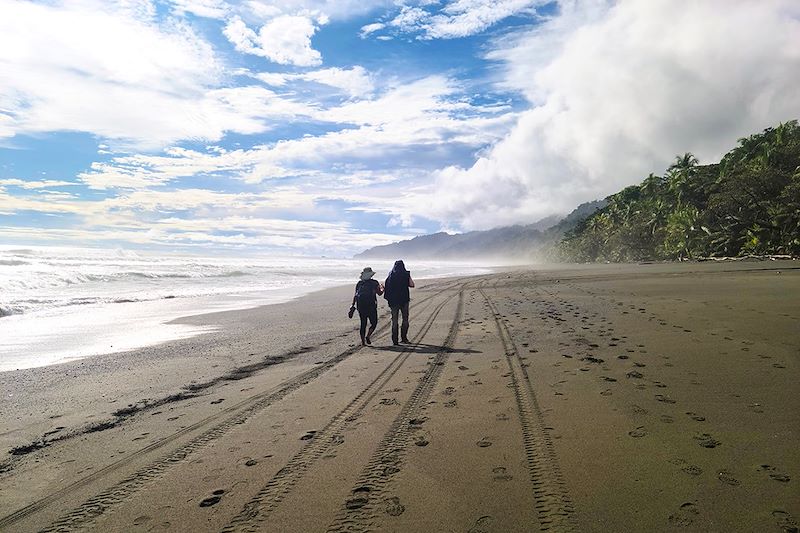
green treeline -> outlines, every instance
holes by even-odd
[[[616,262],[661,259],[694,259],[702,257],[727,257],[751,255],[800,255],[800,128],[796,119],[742,139],[718,164],[703,165],[690,153],[678,157],[663,176],[649,175],[641,184],[628,187],[606,199],[608,203],[566,233],[558,248],[563,259],[571,261],[607,261]]]

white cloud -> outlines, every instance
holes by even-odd
[[[562,15],[504,45],[491,56],[506,61],[506,87],[517,87],[535,106],[522,115],[512,132],[470,168],[444,168],[438,176],[439,219],[460,221],[467,228],[481,228],[536,219],[554,213],[564,213],[583,201],[601,198],[666,167],[676,154],[692,150],[704,163],[716,160],[742,136],[796,117],[800,106],[800,54],[796,53],[800,35],[800,5],[793,1],[743,2],[715,1],[681,3],[665,0],[643,2],[561,2]]]
[[[524,13],[529,14],[534,14],[533,8],[546,2],[538,0],[456,0],[445,7],[440,14],[433,16],[425,26],[425,34],[427,38],[453,38],[464,37],[476,34],[485,30],[508,17]]]
[[[418,7],[404,6],[401,10],[399,14],[394,17],[389,23],[390,25],[399,29],[405,32],[414,32],[419,30],[430,17],[430,13],[427,11]]]
[[[257,73],[252,76],[269,85],[281,87],[292,81],[302,81],[313,82],[336,88],[346,93],[351,97],[364,97],[372,93],[375,89],[372,77],[363,67],[357,65],[349,69],[335,67],[317,70],[299,74],[267,73]]]
[[[29,190],[39,189],[43,189],[51,187],[74,186],[79,184],[77,182],[73,182],[58,180],[25,180],[13,178],[8,178],[4,179],[0,179],[0,186],[11,186],[18,187]]]
[[[307,16],[293,15],[280,15],[273,18],[260,27],[258,33],[248,27],[241,18],[235,17],[228,23],[224,31],[225,35],[234,45],[238,51],[264,57],[273,62],[284,65],[307,66],[318,66],[322,61],[321,54],[316,50],[312,48],[311,39],[318,29],[317,24],[325,24],[326,18],[318,17],[316,22]]]
[[[201,17],[216,19],[222,19],[227,16],[231,8],[227,3],[222,0],[170,0],[173,5],[173,10],[176,14],[181,15],[185,13],[189,13]]]
[[[386,25],[382,23],[372,23],[366,25],[362,27],[359,34],[362,39],[375,32],[385,28]]]
[[[415,5],[408,3],[403,4],[398,14],[388,22],[388,26],[405,33],[417,33],[421,39],[448,39],[472,36],[480,33],[511,16],[536,16],[536,7],[546,4],[550,0],[454,0],[441,5],[437,2],[419,2]],[[362,39],[374,32],[385,28],[387,24],[378,22],[362,27],[361,35]],[[431,10],[431,6],[440,7],[438,11]]]
[[[295,176],[310,180],[329,175],[349,176],[354,169],[347,165],[355,161],[376,170],[391,165],[425,165],[421,160],[425,150],[436,152],[438,160],[459,146],[478,148],[497,140],[506,133],[514,118],[506,109],[475,106],[455,98],[461,90],[452,80],[439,76],[432,76],[386,89],[380,96],[366,100],[355,100],[330,108],[289,107],[286,112],[291,116],[303,114],[312,120],[334,124],[349,123],[350,128],[314,136],[306,136],[254,147],[248,150],[228,150],[213,148],[205,152],[176,148],[170,149],[163,155],[144,155],[122,156],[105,163],[94,163],[89,171],[80,174],[79,179],[94,189],[139,189],[162,185],[187,177],[206,174],[222,175],[254,184],[280,178]],[[236,104],[257,113],[280,109],[279,105],[266,102],[259,106],[259,95],[250,99],[243,98]],[[411,151],[416,152],[413,163],[404,162]]]
[[[241,5],[242,16],[258,19],[262,22],[266,21],[280,14],[324,13],[334,19],[345,20],[364,15],[382,7],[391,7],[395,0],[272,0],[268,3],[258,0],[248,0]]]
[[[155,148],[186,138],[218,140],[227,131],[251,132],[257,129],[252,115],[233,116],[242,110],[220,99],[220,93],[206,94],[223,81],[223,67],[210,46],[187,25],[173,20],[158,24],[147,9],[111,9],[116,5],[88,3],[40,4],[10,0],[0,0],[0,110],[0,136],[59,131],[85,131],[119,143]]]

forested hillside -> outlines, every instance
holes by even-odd
[[[800,255],[800,128],[796,119],[739,140],[738,146],[725,155],[719,163],[701,166],[691,152],[678,157],[662,177],[651,174],[640,184],[628,187],[607,198],[607,205],[582,221],[566,234],[559,247],[562,259],[570,261],[630,261],[654,259],[695,259],[703,257],[758,255]]]

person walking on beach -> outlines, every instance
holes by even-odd
[[[371,267],[365,267],[360,275],[360,279],[356,285],[353,299],[352,306],[357,308],[360,319],[360,336],[362,345],[367,345],[371,344],[371,335],[376,329],[378,317],[377,308],[377,295],[383,294],[383,286],[377,281],[372,279],[375,273]],[[367,332],[367,322],[369,320],[370,326]]]
[[[410,272],[406,269],[403,260],[397,260],[385,281],[385,292],[384,296],[387,300],[391,310],[392,330],[392,340],[394,345],[398,345],[398,329],[400,330],[400,340],[404,343],[410,343],[407,337],[409,326],[409,311],[410,293],[409,288],[415,287],[414,281],[412,280]],[[398,328],[398,319],[398,315],[402,315],[402,325]]]

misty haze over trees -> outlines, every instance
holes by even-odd
[[[501,259],[511,262],[543,260],[581,262],[697,259],[707,257],[732,257],[752,255],[800,255],[800,128],[796,119],[743,138],[717,163],[702,165],[691,152],[678,157],[662,176],[651,174],[638,185],[632,185],[600,201],[583,204],[558,223],[552,217],[527,226],[514,226],[454,235],[437,233],[370,249],[354,257],[369,258]]]
[[[630,186],[607,198],[607,206],[584,219],[566,235],[559,248],[564,259],[572,261],[631,261],[649,259],[694,259],[702,257],[761,255],[800,255],[800,128],[796,119],[739,140],[738,146],[726,154],[719,163],[701,165],[690,152],[678,157],[662,177],[651,174],[639,185]]]

